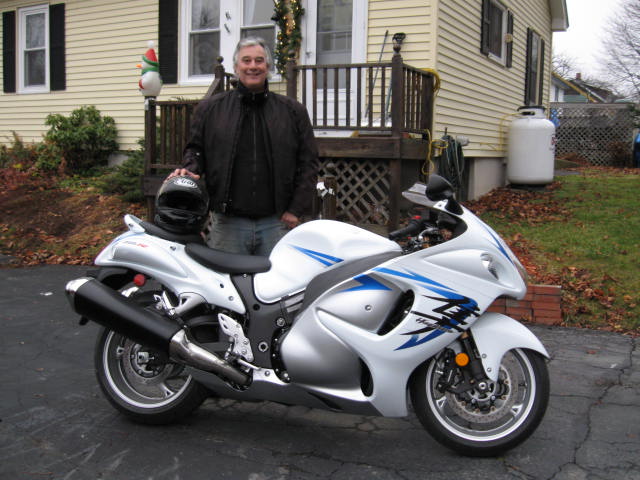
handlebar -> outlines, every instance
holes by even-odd
[[[425,219],[419,216],[414,216],[409,222],[407,226],[389,233],[388,238],[394,241],[404,237],[415,235],[422,231]]]

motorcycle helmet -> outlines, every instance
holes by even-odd
[[[165,181],[157,192],[155,202],[155,213],[154,223],[158,226],[173,233],[182,234],[191,234],[200,232],[207,218],[209,202],[209,198],[204,184],[188,176],[176,176]]]

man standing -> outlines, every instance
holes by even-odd
[[[176,170],[169,176],[188,175],[197,178],[204,175],[210,199],[214,222],[209,246],[229,252],[268,256],[273,247],[286,231],[297,226],[303,213],[309,209],[316,182],[318,163],[318,154],[312,128],[305,107],[295,100],[269,91],[267,79],[272,63],[268,48],[260,38],[245,38],[238,43],[233,58],[234,70],[239,82],[237,89],[222,93],[200,102],[195,111],[191,128],[190,139],[185,148],[182,168]]]

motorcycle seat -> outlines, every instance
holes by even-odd
[[[151,223],[145,221],[141,221],[140,224],[148,234],[170,241],[183,244],[194,243],[204,243],[204,241],[199,234],[179,234],[171,232]]]
[[[203,245],[194,243],[190,243],[185,246],[185,251],[192,259],[205,266],[219,272],[233,274],[249,274],[267,272],[271,267],[271,262],[268,257],[228,253],[220,250],[213,249]]]

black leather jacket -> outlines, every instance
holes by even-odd
[[[200,102],[194,112],[189,140],[184,151],[183,167],[196,174],[204,174],[211,201],[210,208],[218,213],[228,213],[228,203],[231,196],[231,183],[233,163],[235,159],[241,121],[243,95],[264,95],[263,112],[270,148],[267,154],[270,164],[275,208],[278,215],[289,212],[299,217],[308,211],[314,194],[318,167],[318,152],[311,124],[305,107],[294,99],[267,91],[259,94],[252,94],[240,85],[240,88],[219,94]]]

